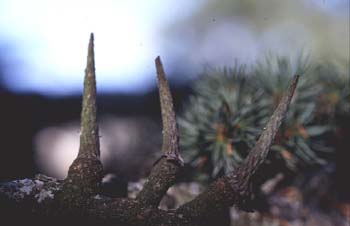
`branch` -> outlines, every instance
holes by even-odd
[[[88,223],[90,219],[100,222],[106,221],[124,225],[153,226],[192,226],[207,225],[208,219],[216,215],[230,206],[234,205],[243,208],[249,198],[249,187],[251,183],[251,178],[265,159],[275,136],[281,124],[291,100],[298,81],[299,76],[295,76],[290,83],[289,87],[256,144],[240,167],[235,171],[211,184],[208,189],[193,200],[183,205],[176,210],[163,211],[158,208],[159,203],[169,187],[176,182],[183,163],[179,153],[179,136],[173,107],[173,103],[162,65],[159,56],[156,60],[156,64],[163,123],[163,136],[162,157],[156,162],[144,187],[135,200],[130,199],[110,198],[98,195],[102,174],[102,165],[99,159],[99,146],[98,127],[96,121],[96,88],[93,43],[93,35],[91,34],[89,46],[87,65],[84,83],[83,106],[81,117],[81,130],[79,154],[70,167],[67,178],[63,182],[44,176],[37,176],[34,180],[26,179],[0,184],[0,207],[18,214],[17,208],[49,216],[55,216],[69,223],[70,219],[66,216],[73,216]]]
[[[80,144],[78,156],[71,165],[68,172],[68,175],[64,182],[63,193],[70,196],[88,196],[92,195],[97,193],[101,182],[103,170],[102,164],[100,161],[100,155],[99,136],[98,127],[96,119],[96,84],[95,71],[94,48],[94,37],[91,32],[88,49],[87,64],[85,71],[84,87],[83,96],[81,118],[81,127]]]
[[[165,74],[159,55],[155,60],[157,75],[161,108],[162,116],[163,132],[162,156],[154,165],[149,177],[142,190],[139,194],[137,198],[143,205],[157,207],[170,186],[174,184],[183,165],[183,161],[179,153],[179,136],[173,104],[173,102],[168,84],[166,80]]]
[[[274,138],[286,114],[289,105],[293,96],[299,77],[297,74],[291,81],[287,91],[282,98],[278,106],[269,121],[267,125],[256,144],[245,160],[239,168],[227,176],[221,178],[216,181],[203,193],[190,202],[180,207],[177,212],[189,218],[196,219],[202,219],[211,216],[207,214],[214,214],[219,212],[232,205],[238,205],[242,210],[248,207],[244,205],[250,200],[250,180],[258,168],[264,161],[269,151]]]

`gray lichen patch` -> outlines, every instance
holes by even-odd
[[[34,181],[30,179],[21,179],[23,180],[18,180],[17,183],[18,189],[19,187],[18,191],[26,195],[30,195],[33,190],[33,189],[35,186],[36,185]]]
[[[39,192],[41,193],[36,194],[35,197],[39,203],[40,203],[46,199],[48,198],[52,199],[54,198],[54,194],[53,193],[51,190],[44,190],[44,189]]]
[[[4,195],[11,200],[18,202],[26,198],[31,198],[36,200],[40,203],[48,198],[53,199],[54,197],[54,193],[60,190],[60,183],[57,179],[38,174],[34,179],[29,179],[27,178],[4,183],[0,184],[0,193]]]
[[[99,200],[103,198],[98,194],[99,195],[96,195],[95,194],[94,199]]]

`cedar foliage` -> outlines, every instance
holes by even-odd
[[[338,114],[350,115],[349,75],[340,72],[334,64],[310,64],[307,57],[301,57],[293,64],[287,57],[275,57],[270,55],[263,61],[258,62],[250,68],[237,63],[231,68],[219,68],[207,67],[194,83],[193,88],[194,93],[189,99],[179,120],[181,139],[181,145],[186,160],[190,162],[192,166],[201,171],[206,178],[215,178],[231,171],[238,167],[249,152],[262,131],[269,117],[281,98],[285,87],[290,79],[295,74],[301,74],[302,76],[286,117],[286,121],[282,125],[271,148],[272,152],[267,161],[273,162],[280,161],[292,172],[304,167],[324,164],[334,156],[334,147],[328,142],[333,135],[337,127],[335,118]]]

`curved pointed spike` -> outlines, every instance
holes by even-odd
[[[159,55],[155,60],[155,62],[157,73],[158,84],[160,100],[161,108],[162,119],[163,131],[163,138],[162,153],[163,157],[165,157],[169,160],[174,160],[182,165],[183,161],[179,153],[179,136],[175,113],[173,107],[173,102],[169,87],[166,79],[164,70]]]
[[[100,153],[99,144],[99,138],[97,121],[96,116],[96,84],[95,71],[94,48],[94,37],[92,32],[90,38],[88,49],[87,64],[85,71],[84,86],[82,107],[81,118],[81,126],[80,145],[78,157],[99,157]]]
[[[291,80],[288,88],[286,92],[281,99],[276,109],[273,114],[270,118],[268,123],[255,145],[247,157],[242,164],[238,169],[238,175],[243,178],[237,180],[246,181],[247,183],[248,178],[254,174],[257,169],[264,161],[270,149],[271,145],[280,126],[286,114],[289,105],[291,101],[299,79],[299,75],[295,75]]]

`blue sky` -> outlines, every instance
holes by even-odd
[[[189,41],[191,35],[196,29],[189,25],[183,34],[169,31],[176,24],[180,21],[185,21],[210,0],[198,0],[194,1],[182,0],[106,0],[102,1],[82,0],[30,0],[0,0],[0,45],[2,57],[10,64],[9,70],[5,70],[5,82],[10,89],[17,92],[36,92],[49,95],[60,95],[77,94],[81,93],[86,57],[89,33],[94,31],[98,90],[104,92],[127,92],[144,91],[155,85],[153,60],[158,55],[162,56],[166,70],[171,72],[171,68],[177,55],[184,58],[181,62],[188,63],[183,67],[191,67],[199,69],[202,63],[216,63],[221,62],[229,64],[233,57],[249,58],[258,57],[257,53],[285,45],[285,42],[289,42],[289,50],[284,47],[284,52],[290,52],[290,48],[303,48],[307,42],[316,43],[308,37],[310,31],[296,23],[287,23],[267,29],[259,38],[251,29],[248,23],[240,21],[229,21],[213,26],[212,30],[203,36],[200,41],[196,39]],[[305,0],[305,5],[326,12],[329,17],[337,23],[334,17],[348,15],[349,5],[348,0]],[[300,34],[293,47],[289,41],[290,37],[294,31]],[[170,37],[165,34],[177,34]],[[336,33],[342,29],[336,28]]]
[[[103,92],[145,90],[155,83],[153,60],[158,55],[162,55],[162,49],[160,35],[164,27],[191,14],[201,1],[195,4],[185,0],[168,1],[154,0],[142,1],[130,0],[126,1],[122,0],[113,1],[109,0],[100,1],[82,0],[63,0],[57,1],[35,0],[30,1],[20,0],[1,0],[0,5],[0,46],[10,46],[11,52],[5,52],[3,57],[12,58],[16,63],[15,73],[7,73],[5,79],[8,85],[12,90],[56,94],[67,94],[80,92],[81,88],[86,59],[87,45],[90,32],[95,32],[95,42],[96,64],[98,76],[98,86]]]

